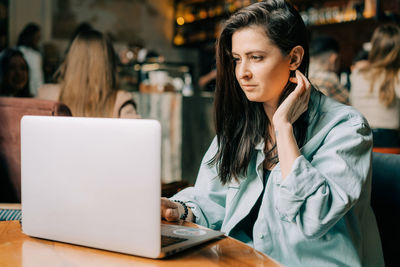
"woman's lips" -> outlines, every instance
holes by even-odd
[[[242,88],[247,89],[253,89],[258,85],[246,84],[242,84],[242,86],[241,84]]]

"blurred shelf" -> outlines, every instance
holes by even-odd
[[[174,35],[172,42],[175,47],[196,47],[200,48],[215,42],[219,32],[221,23],[233,13],[243,7],[259,1],[255,0],[175,0],[174,5],[175,8]],[[301,14],[306,25],[310,28],[323,27],[326,25],[351,25],[354,23],[364,23],[370,20],[379,20],[383,18],[385,14],[399,14],[400,10],[400,0],[323,0],[319,1],[307,0],[293,0],[291,1]]]

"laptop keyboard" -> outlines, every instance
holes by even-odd
[[[188,239],[176,237],[161,235],[161,247],[164,247],[172,245],[188,240]]]

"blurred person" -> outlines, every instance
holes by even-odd
[[[43,85],[44,81],[44,76],[42,68],[42,56],[39,50],[39,44],[41,37],[40,27],[34,23],[28,23],[25,27],[20,34],[18,38],[17,45],[18,49],[22,52],[28,64],[30,81],[29,86],[31,95],[36,96],[38,88]]]
[[[307,33],[302,17],[291,4],[283,0],[268,0],[240,9],[228,19],[217,41],[217,74],[214,104],[216,135],[202,161],[195,185],[179,192],[170,199],[161,198],[161,216],[168,221],[188,220],[213,229],[220,230],[266,254],[286,266],[384,266],[383,257],[377,225],[370,203],[371,183],[371,159],[372,137],[367,121],[352,107],[335,101],[319,92],[312,86],[307,78],[309,59]]]
[[[368,43],[364,43],[361,49],[357,52],[352,61],[352,63],[350,67],[350,71],[352,72],[356,69],[359,69],[367,66],[368,64],[368,57],[370,49],[370,42],[366,42]]]
[[[200,59],[201,60],[201,64],[200,65],[204,66],[202,70],[200,72],[201,74],[198,80],[198,86],[200,90],[208,91],[209,92],[213,92],[215,91],[216,81],[217,70],[216,69],[215,48],[215,44],[210,44],[205,47],[205,48],[203,52],[205,53],[203,57],[203,54]],[[216,26],[216,35],[219,35],[221,31],[223,24],[219,22]]]
[[[207,91],[214,91],[215,89],[215,83],[217,72],[217,71],[215,68],[211,70],[211,71],[204,75],[199,78],[198,84],[200,89]]]
[[[94,30],[90,30],[79,33],[72,43],[67,55],[56,74],[57,79],[59,83],[55,85],[45,85],[39,89],[38,98],[57,100],[67,105],[70,109],[73,116],[91,117],[138,118],[137,110],[131,93],[118,89],[117,76],[117,61],[115,52],[111,43],[101,32]]]
[[[370,49],[370,42],[367,42],[363,44],[361,49],[357,52],[353,58],[352,62],[350,66],[348,75],[347,76],[347,87],[350,91],[351,85],[350,78],[350,74],[356,69],[358,69],[368,65],[368,56]]]
[[[381,147],[400,147],[400,137],[399,133],[400,127],[400,75],[399,71],[400,67],[400,27],[394,24],[385,24],[377,28],[374,32],[371,41],[371,49],[368,56],[368,61],[353,70],[350,78],[351,82],[351,89],[350,94],[351,104],[362,113],[364,114],[373,130],[374,142],[374,146]]]
[[[72,44],[72,43],[78,35],[82,32],[90,31],[91,30],[95,30],[90,23],[86,22],[83,22],[79,24],[78,25],[75,29],[71,37],[64,54],[67,55],[70,48]]]
[[[349,92],[340,82],[337,74],[340,65],[339,50],[339,44],[335,39],[327,36],[320,36],[311,41],[310,46],[310,63],[309,78],[313,85],[324,94],[344,104],[349,104]]]
[[[27,63],[24,58],[23,54],[19,51],[14,49],[6,49],[2,51],[0,62],[0,68],[1,72],[0,77],[1,81],[0,94],[1,96],[22,97],[31,97],[29,89],[29,72]]]

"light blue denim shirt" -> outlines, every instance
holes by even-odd
[[[234,227],[248,214],[263,190],[263,180],[264,143],[258,145],[249,165],[246,177],[239,177],[239,182],[233,181],[223,186],[220,182],[216,168],[208,166],[208,162],[217,152],[217,142],[215,137],[203,159],[195,186],[181,191],[172,198],[184,201],[192,208],[197,223],[207,227],[220,230],[231,236],[251,245],[256,249],[275,259],[286,266],[384,266],[382,250],[375,217],[370,205],[371,181],[371,160],[372,138],[370,129],[366,120],[352,107],[340,104],[313,90],[311,97],[312,103],[309,114],[310,119],[305,146],[300,149],[301,155],[296,159],[288,176],[282,180],[279,162],[273,169],[268,179],[257,219],[254,224],[252,241],[242,230]]]

